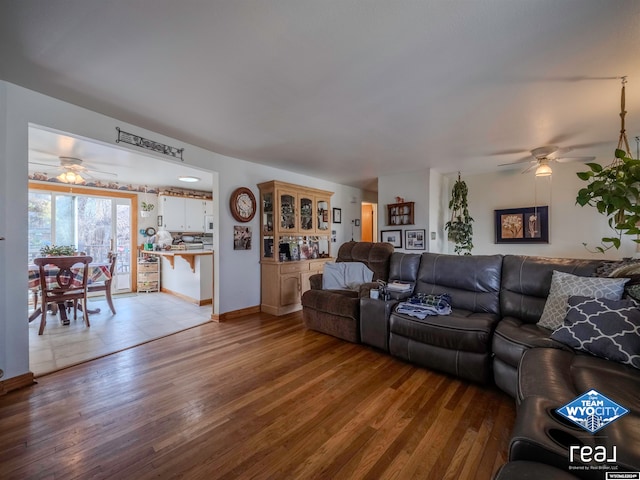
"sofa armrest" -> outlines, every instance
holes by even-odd
[[[309,277],[310,285],[310,289],[315,290],[322,290],[323,282],[322,283],[323,275],[324,274],[319,273],[318,274],[314,274]]]
[[[366,282],[368,283],[364,283],[359,286],[359,298],[366,298],[370,297],[370,290],[377,290],[379,286],[380,285],[376,282]]]

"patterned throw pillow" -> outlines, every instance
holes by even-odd
[[[637,303],[630,299],[615,301],[601,298],[597,299],[579,296],[569,297],[567,315],[563,325],[551,334],[551,338],[578,350],[584,351],[596,356],[621,363],[627,364],[640,369],[640,310]]]
[[[616,278],[582,277],[554,270],[549,293],[540,319],[537,324],[542,327],[553,330],[561,326],[566,315],[567,307],[567,302],[570,296],[582,296],[594,298],[604,298],[612,300],[620,300],[624,291],[624,287],[629,278]]]

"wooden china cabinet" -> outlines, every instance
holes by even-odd
[[[261,311],[276,315],[281,315],[301,309],[301,294],[310,288],[309,278],[314,274],[322,272],[325,263],[333,260],[330,255],[330,236],[331,232],[330,203],[332,192],[276,181],[257,184],[260,191],[261,267]]]

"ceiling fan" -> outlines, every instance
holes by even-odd
[[[30,165],[35,165],[47,167],[49,169],[55,169],[62,172],[55,177],[63,183],[77,184],[84,183],[86,178],[96,179],[95,174],[116,178],[117,174],[96,169],[79,158],[64,156],[58,156],[59,161],[58,165],[47,163],[43,163],[32,161],[29,162]]]
[[[530,154],[525,157],[514,162],[498,165],[501,166],[506,166],[530,163],[531,164],[520,173],[527,173],[535,168],[535,176],[548,176],[552,174],[552,170],[550,164],[553,162],[565,163],[566,162],[587,162],[595,159],[595,156],[568,157],[563,155],[573,150],[573,148],[563,148],[553,145],[549,145],[536,148],[530,151]]]

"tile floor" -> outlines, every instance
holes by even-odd
[[[71,320],[70,325],[63,326],[58,317],[49,314],[43,335],[38,335],[40,316],[29,324],[29,340],[30,370],[37,376],[134,346],[154,339],[210,321],[213,306],[209,305],[201,307],[164,293],[142,293],[138,294],[114,295],[114,304],[117,314],[112,314],[104,297],[94,297],[89,300],[90,309],[100,308],[100,313],[91,314],[89,318],[91,326],[87,329],[80,313],[77,320],[73,320],[73,312],[69,316]]]

